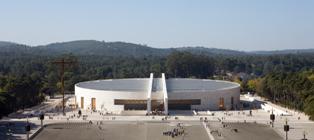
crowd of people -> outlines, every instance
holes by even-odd
[[[174,127],[172,130],[164,132],[163,133],[164,136],[169,136],[173,138],[179,136],[184,136],[186,133],[184,128],[181,123],[178,123],[175,129]]]

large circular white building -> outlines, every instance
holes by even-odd
[[[125,110],[145,110],[149,113],[153,110],[160,110],[167,114],[169,110],[220,110],[237,108],[240,100],[240,85],[236,83],[225,81],[202,79],[188,79],[182,78],[166,79],[163,73],[161,78],[154,78],[152,73],[149,78],[129,79],[119,79],[101,80],[82,82],[75,85],[75,94],[78,107],[83,109],[102,110],[112,112],[119,112]]]

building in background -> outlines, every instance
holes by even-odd
[[[240,85],[232,82],[226,81],[204,79],[172,78],[166,79],[163,73],[161,78],[153,78],[153,74],[150,74],[150,78],[141,78],[119,79],[101,80],[82,82],[75,84],[75,94],[78,107],[82,109],[99,110],[118,113],[125,110],[146,110],[149,114],[152,111],[161,111],[167,115],[168,110],[229,110],[237,108],[240,101]]]

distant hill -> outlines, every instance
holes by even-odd
[[[77,55],[97,55],[116,56],[133,56],[135,57],[144,55],[147,56],[161,56],[165,55],[169,53],[166,49],[161,49],[153,48],[146,46],[138,44],[127,43],[123,42],[104,42],[92,40],[78,40],[80,41],[75,41],[60,43],[55,43],[43,46],[39,46],[35,48],[37,49],[44,50],[49,52],[58,54],[67,53],[71,53]]]
[[[314,53],[314,49],[291,49],[289,50],[283,50],[267,51],[254,51],[249,53],[254,54],[263,54],[267,55],[278,54],[293,54],[308,53]]]
[[[16,54],[28,52],[32,49],[28,46],[27,46],[20,44],[14,43],[12,42],[0,41],[0,52],[4,52],[12,54]]]
[[[125,56],[130,57],[153,56],[162,57],[167,55],[174,51],[186,51],[190,52],[194,54],[213,55],[225,55],[229,56],[250,55],[257,55],[285,54],[308,53],[314,53],[314,49],[307,49],[303,50],[301,49],[289,50],[267,51],[260,51],[246,52],[233,50],[213,48],[199,47],[190,47],[168,48],[153,48],[145,45],[139,44],[130,43],[122,42],[108,42],[92,40],[76,40],[78,41],[61,42],[38,46],[30,46],[9,42],[0,41],[0,53],[2,52],[18,54],[24,54],[47,55],[57,55],[68,54],[70,53],[74,55],[89,55],[112,56],[116,57]]]
[[[177,48],[174,50],[181,51],[186,51],[196,54],[215,55],[244,55],[248,53],[245,52],[232,50],[224,49],[213,48],[199,47],[180,47],[182,48]]]
[[[9,42],[5,41],[0,41],[0,47],[7,46],[16,45],[16,43]]]

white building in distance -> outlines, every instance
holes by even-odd
[[[77,83],[75,86],[75,94],[77,103],[79,108],[84,109],[101,110],[109,112],[120,112],[124,110],[147,110],[148,114],[155,110],[162,111],[167,115],[169,110],[229,110],[237,108],[240,101],[240,85],[236,83],[226,81],[202,79],[178,78],[172,78],[166,79],[163,73],[161,78],[153,78],[153,74],[151,73],[149,78],[112,79],[108,80],[97,80]]]

